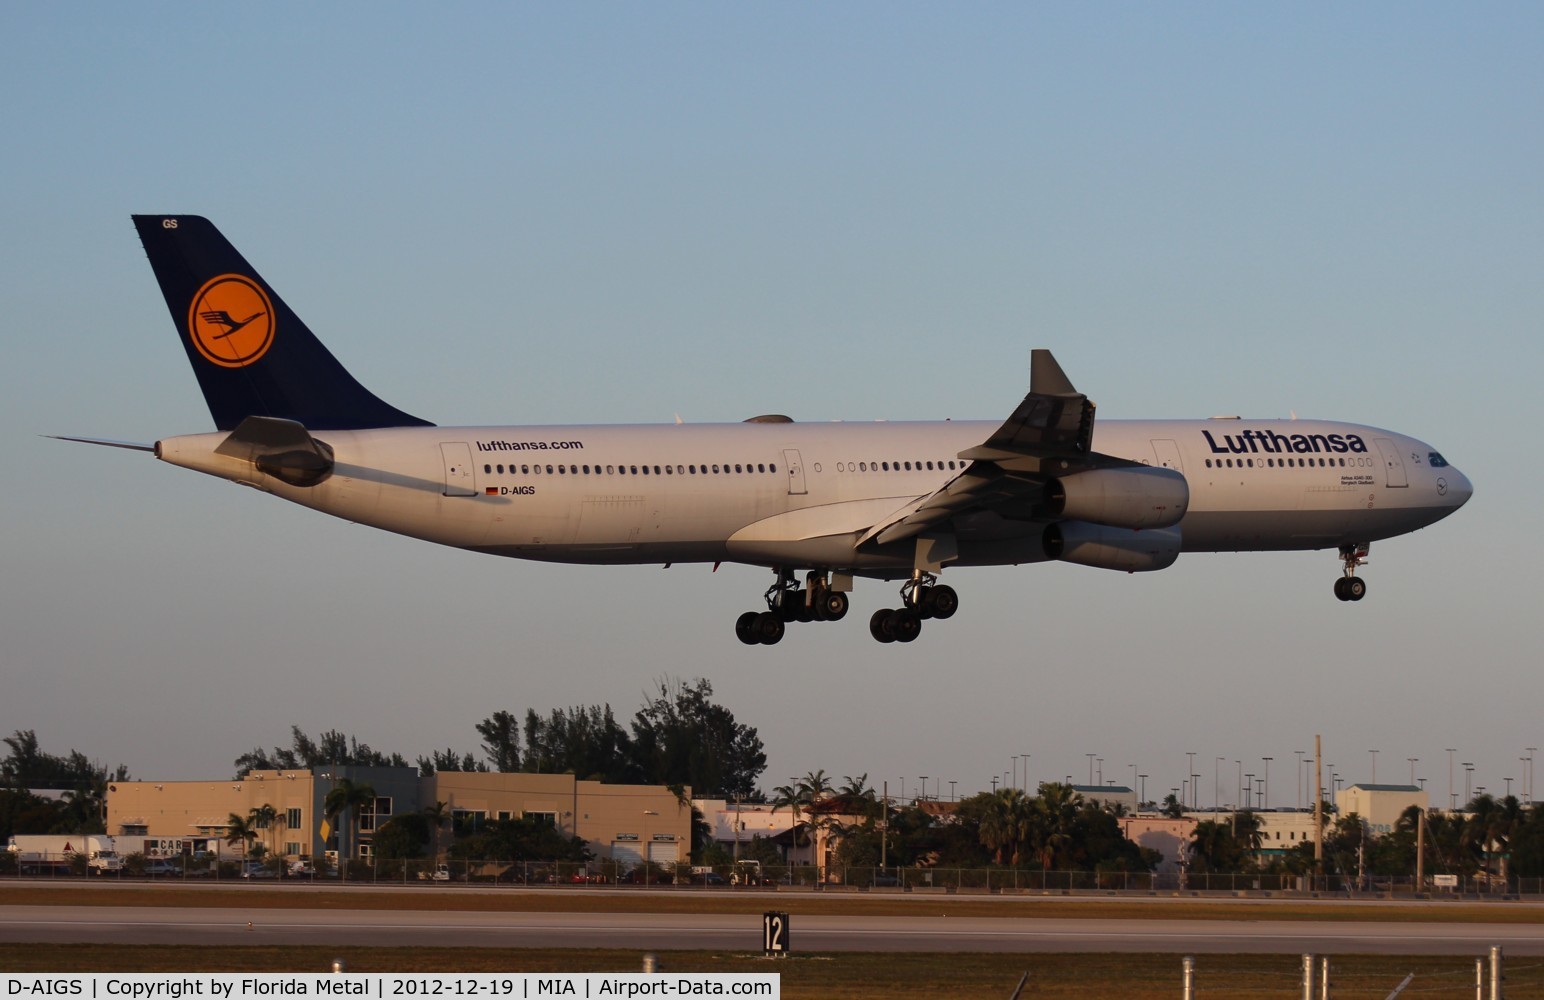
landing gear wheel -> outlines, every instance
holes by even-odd
[[[767,645],[775,645],[782,639],[785,633],[785,623],[779,615],[771,612],[764,612],[756,615],[755,630],[759,643]]]
[[[890,643],[896,641],[896,636],[892,628],[892,616],[896,613],[888,609],[880,609],[873,614],[870,621],[870,629],[872,637],[882,643]]]
[[[952,617],[959,608],[959,599],[955,589],[946,585],[939,585],[928,588],[927,600],[931,617],[942,620]]]
[[[1353,602],[1362,600],[1366,592],[1366,583],[1362,579],[1355,577],[1345,578],[1345,599]]]
[[[755,645],[761,642],[757,629],[759,612],[747,611],[739,616],[736,622],[735,629],[736,634],[740,641],[748,645]]]
[[[932,609],[934,586],[917,586],[912,592],[908,607],[922,619],[934,617],[934,613]]]
[[[846,594],[842,592],[826,590],[819,598],[819,609],[821,617],[828,621],[838,621],[844,617],[849,609],[849,602]]]
[[[790,623],[799,620],[800,611],[805,607],[804,592],[798,590],[784,591],[778,595],[778,599],[773,611],[784,623]]]
[[[908,643],[914,641],[920,633],[922,625],[922,618],[917,612],[910,609],[903,608],[890,613],[889,620],[889,628],[897,642]]]

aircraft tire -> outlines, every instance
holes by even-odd
[[[890,643],[895,641],[896,637],[891,628],[891,616],[895,613],[888,609],[880,609],[871,616],[870,623],[870,630],[873,638],[882,643]]]
[[[758,615],[755,628],[756,633],[760,642],[766,645],[775,645],[782,639],[785,633],[785,624],[781,617],[771,612],[765,612]]]
[[[849,601],[845,593],[837,591],[825,591],[820,600],[820,609],[823,619],[829,621],[837,621],[845,617],[849,609]]]
[[[931,617],[941,620],[950,618],[957,612],[959,605],[959,599],[956,591],[951,587],[944,584],[928,588],[928,603]]]
[[[892,612],[889,627],[897,642],[908,643],[914,641],[920,633],[922,625],[922,618],[914,611],[905,608]]]
[[[759,644],[761,640],[757,632],[757,620],[759,616],[759,612],[747,611],[738,617],[735,627],[736,635],[742,643],[749,645]]]
[[[1358,577],[1346,578],[1346,584],[1345,588],[1346,599],[1350,601],[1360,601],[1365,597],[1366,591],[1366,583]]]

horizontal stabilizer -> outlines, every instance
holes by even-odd
[[[67,441],[154,453],[154,445],[150,444],[81,437],[57,435],[45,435],[45,437],[57,440]]]

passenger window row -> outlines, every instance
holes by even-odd
[[[714,475],[737,474],[776,474],[776,464],[759,463],[697,465],[593,465],[515,465],[493,464],[484,464],[484,473],[490,475],[645,475]]]
[[[964,468],[965,462],[950,461],[860,462],[837,463],[837,472],[885,472],[908,471],[951,471]]]
[[[1373,460],[1369,457],[1335,458],[1316,457],[1274,458],[1205,459],[1206,468],[1297,468],[1340,467],[1373,467]]]

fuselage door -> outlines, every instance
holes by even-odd
[[[1159,468],[1160,467],[1169,469],[1184,474],[1181,458],[1176,442],[1171,439],[1153,439],[1151,442]]]
[[[445,484],[443,495],[449,497],[469,497],[476,496],[471,452],[468,444],[464,442],[449,442],[440,444],[444,466]]]
[[[1392,440],[1385,438],[1376,438],[1375,443],[1386,469],[1386,486],[1392,488],[1401,488],[1408,487],[1408,481],[1401,454],[1399,449]]]
[[[807,490],[804,467],[800,453],[797,449],[784,449],[783,453],[788,477],[788,495],[807,495]]]

